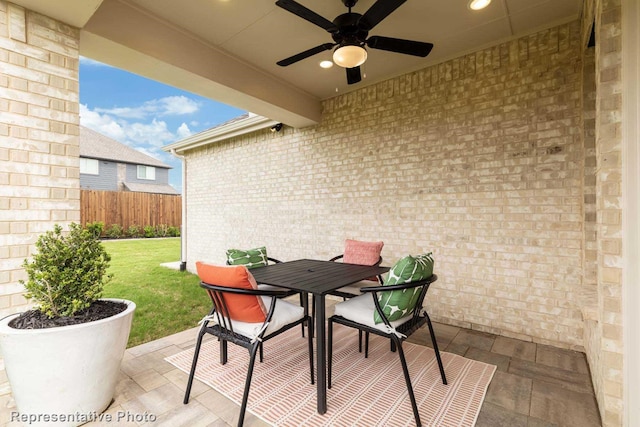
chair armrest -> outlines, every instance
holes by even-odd
[[[263,296],[287,296],[290,290],[285,288],[275,290],[252,289],[236,288],[211,284],[204,282],[200,282],[200,286],[208,290],[216,291],[225,293],[242,294],[246,295]]]
[[[430,284],[437,280],[437,275],[433,274],[428,278],[423,280],[401,284],[393,285],[369,287],[364,287],[359,290],[363,293],[371,293],[376,311],[382,319],[384,324],[391,328],[390,323],[383,311],[378,300],[377,292],[381,292],[408,289],[419,287],[423,287],[415,307],[414,307],[413,312],[414,318],[418,315],[420,310],[419,307],[422,307],[423,302]]]
[[[329,261],[336,261],[343,258],[344,256],[344,254],[340,254],[330,259]],[[379,266],[382,262],[383,260],[384,259],[380,256],[378,260],[373,266]]]
[[[437,274],[432,274],[429,278],[419,281],[412,282],[401,284],[380,286],[362,287],[360,292],[377,292],[397,290],[408,289],[425,285],[429,285],[437,280]]]
[[[209,316],[204,318],[202,325],[203,330],[208,327],[208,322],[214,319],[207,318],[215,315],[215,320],[220,328],[226,331],[222,335],[235,337],[240,336],[233,330],[233,320],[230,316],[225,294],[233,294],[258,296],[272,296],[271,301],[258,335],[253,338],[243,334],[239,335],[250,338],[253,340],[261,340],[266,332],[268,325],[274,314],[279,295],[285,295],[288,291],[287,289],[277,290],[246,289],[223,286],[208,283],[201,281],[199,285],[206,290],[210,297],[213,304],[213,308]]]

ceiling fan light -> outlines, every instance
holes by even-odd
[[[338,48],[334,51],[333,58],[334,63],[339,66],[346,68],[353,68],[362,65],[366,61],[367,57],[367,51],[363,47],[355,45],[346,45]]]
[[[470,0],[468,5],[471,10],[480,10],[488,6],[491,2],[491,0]]]

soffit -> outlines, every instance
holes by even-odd
[[[276,6],[274,0],[122,0],[86,1],[97,11],[83,25],[87,12],[79,20],[71,5],[83,5],[86,0],[15,0],[19,4],[69,23],[81,23],[81,54],[145,76],[296,127],[301,127],[318,122],[321,116],[321,100],[436,64],[495,44],[579,18],[582,11],[582,0],[494,0],[487,9],[473,12],[467,6],[468,0],[408,0],[372,30],[369,34],[429,42],[435,45],[427,59],[373,49],[369,49],[369,58],[362,68],[364,79],[358,84],[347,86],[344,69],[336,66],[327,70],[319,67],[319,60],[331,58],[330,50],[286,67],[276,66],[277,61],[332,40],[326,31]],[[347,11],[340,0],[296,0],[301,4],[330,20]],[[360,0],[352,11],[363,14],[375,0]]]

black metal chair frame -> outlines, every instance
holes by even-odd
[[[298,294],[300,299],[300,305],[305,308],[305,314],[309,313],[308,312],[308,294],[294,290],[283,288],[281,288],[284,292],[276,298],[284,298]],[[282,261],[271,257],[267,257],[267,260],[277,264],[282,263]],[[313,336],[313,325],[309,328],[312,338]],[[304,329],[303,325],[301,329],[302,331],[302,336],[305,337]],[[231,265],[227,259],[226,264]],[[261,361],[262,359],[262,349],[261,351]]]
[[[340,297],[344,300],[355,297],[361,295],[348,292],[340,291],[341,288],[334,290],[329,292],[328,294]],[[359,330],[359,352],[362,352],[362,332],[363,331]],[[334,262],[343,258],[345,254],[340,254],[330,259],[329,261]],[[312,302],[312,318],[315,318],[315,299]],[[379,266],[384,259],[380,256],[377,262],[372,265]],[[382,276],[377,276],[378,281],[382,286],[383,280]]]
[[[366,335],[365,342],[365,357],[368,357],[368,339],[370,333],[389,338],[391,342],[391,351],[398,351],[417,427],[421,427],[421,423],[412,384],[402,346],[403,341],[426,323],[428,326],[434,351],[436,356],[443,384],[447,384],[446,378],[432,323],[426,311],[422,306],[429,286],[438,279],[434,273],[430,278],[420,281],[396,285],[369,287],[365,287],[360,290],[364,293],[369,293],[372,297],[375,308],[385,324],[391,330],[393,329],[382,309],[378,300],[378,292],[407,289],[423,287],[409,320],[396,327],[395,331],[403,335],[398,336],[396,333],[384,331],[358,323],[337,315],[331,316],[328,320],[328,351],[329,355],[328,366],[328,388],[331,388],[332,380],[332,360],[333,322],[350,327],[358,329],[360,333],[364,331]]]
[[[260,361],[262,361],[262,343],[286,331],[299,324],[304,328],[305,323],[309,328],[313,321],[306,311],[302,318],[266,335],[266,326],[272,319],[278,299],[283,297],[290,290],[258,290],[234,288],[222,286],[201,282],[200,286],[207,290],[213,305],[209,315],[205,318],[198,334],[195,350],[183,403],[188,403],[202,342],[206,333],[216,336],[220,342],[220,363],[224,365],[227,361],[227,346],[228,342],[244,347],[249,351],[250,358],[238,422],[239,427],[243,425],[254,366],[257,353],[260,349]],[[225,299],[223,297],[224,293],[257,296],[271,296],[271,303],[264,323],[257,337],[253,339],[234,331]],[[314,384],[313,342],[311,333],[308,333],[308,342],[311,384]],[[210,321],[213,325],[209,326]]]
[[[344,299],[352,298],[359,295],[361,294],[355,294],[347,292],[343,292],[339,290],[341,289],[337,289],[328,293],[331,295],[333,295],[341,297]],[[334,262],[343,258],[345,254],[341,254],[339,255],[334,257],[329,260],[330,261]],[[378,266],[382,263],[383,259],[380,255],[378,261],[374,264],[372,265],[377,266]],[[380,284],[382,284],[382,280],[381,276],[377,276],[378,280]]]

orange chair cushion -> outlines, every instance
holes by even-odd
[[[198,261],[196,264],[197,272],[202,282],[215,285],[234,288],[251,289],[258,290],[257,284],[254,278],[245,266],[220,266]],[[251,323],[264,322],[268,313],[262,300],[259,296],[224,293],[224,299],[231,319]]]

